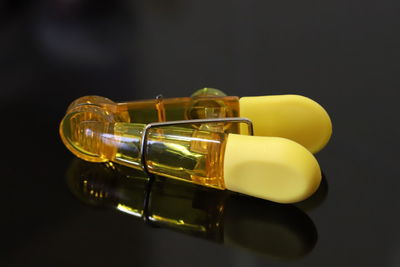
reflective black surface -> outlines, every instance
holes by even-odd
[[[103,164],[90,163],[75,159],[72,163],[67,174],[67,183],[72,193],[83,202],[95,207],[108,207],[141,219],[151,226],[161,227],[184,233],[190,236],[199,237],[229,246],[247,250],[261,255],[279,259],[295,259],[300,258],[309,253],[315,245],[318,237],[317,230],[309,217],[298,208],[293,205],[284,205],[245,196],[225,191],[211,189],[206,187],[157,176],[147,177],[144,172],[111,163]],[[323,194],[325,183],[320,190]]]
[[[2,195],[2,266],[72,265],[201,266],[400,266],[399,206],[398,193],[400,186],[397,167],[400,129],[398,105],[400,81],[398,1],[326,1],[322,2],[302,1],[103,1],[1,1],[0,6],[0,86]],[[199,238],[168,226],[150,227],[141,220],[112,209],[100,209],[81,203],[71,192],[65,178],[73,157],[63,146],[58,135],[58,124],[70,102],[83,95],[95,94],[106,96],[116,101],[151,98],[160,93],[166,97],[187,96],[197,89],[206,86],[218,88],[231,95],[301,94],[315,99],[327,109],[333,121],[334,133],[330,143],[317,157],[325,174],[328,191],[310,201],[281,209],[273,204],[235,195],[224,200],[223,219],[233,222],[240,216],[256,216],[258,228],[266,238],[242,241],[249,235],[240,233],[247,226],[223,228],[223,232],[214,231],[214,238]],[[285,230],[298,239],[298,247],[283,246],[294,242],[274,243]],[[222,233],[231,235],[230,244],[218,237]],[[291,258],[281,256],[297,250]],[[294,213],[292,221],[286,216]],[[279,230],[269,231],[273,225]],[[284,252],[275,250],[284,247]]]

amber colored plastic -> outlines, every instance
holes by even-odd
[[[116,103],[106,98],[98,96],[88,96],[82,97],[74,101],[69,107],[67,113],[75,111],[88,106],[95,106],[101,109],[103,115],[112,115],[117,122],[130,122],[147,124],[153,122],[159,122],[179,120],[214,118],[235,117],[239,117],[239,98],[235,96],[227,96],[219,90],[210,88],[205,88],[197,91],[190,97],[168,98],[156,97],[156,99],[136,101],[121,103]],[[224,124],[223,132],[232,133],[239,133],[238,125],[234,124]],[[213,127],[212,131],[216,127],[221,127],[223,125],[214,124],[209,124],[202,127]],[[209,128],[201,128],[205,130]]]
[[[118,122],[113,121],[113,114],[93,105],[83,105],[71,110],[64,118],[60,126],[60,134],[65,145],[78,157],[93,162],[104,162],[111,161],[141,170],[145,163],[150,173],[159,174],[169,177],[217,188],[224,189],[223,170],[223,159],[225,147],[226,134],[222,133],[179,127],[154,128],[149,130],[146,146],[146,162],[142,162],[140,148],[142,136],[145,124]]]
[[[227,96],[217,89],[205,88],[194,93],[192,97],[172,98],[164,99],[160,97],[150,100],[121,103],[116,103],[106,98],[97,96],[88,96],[79,98],[70,105],[65,116],[60,125],[60,134],[64,143],[70,151],[80,158],[94,162],[103,162],[112,161],[141,170],[145,163],[149,172],[221,189],[225,188],[223,180],[223,157],[226,135],[221,132],[239,132],[238,125],[227,123],[212,123],[187,127],[167,127],[160,129],[153,129],[149,131],[146,149],[146,162],[142,163],[140,149],[141,140],[145,123],[175,120],[229,117],[238,117],[239,103],[237,97]]]

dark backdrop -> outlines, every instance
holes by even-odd
[[[398,168],[400,134],[398,103],[400,80],[400,37],[399,1],[359,1],[351,0],[321,1],[238,1],[186,1],[182,0],[120,1],[86,1],[82,0],[32,1],[3,0],[0,4],[0,89],[1,133],[2,259],[6,265],[111,265],[154,266],[285,266],[400,266],[399,204],[398,191],[400,184]],[[80,96],[94,94],[108,97],[116,101],[151,98],[160,93],[166,97],[190,95],[195,90],[206,86],[218,88],[231,95],[245,96],[292,93],[308,96],[323,105],[331,115],[335,130],[331,142],[317,157],[325,174],[329,192],[323,202],[315,208],[305,211],[318,229],[318,240],[313,250],[302,258],[290,261],[273,259],[162,229],[154,229],[130,217],[111,210],[92,209],[78,202],[69,191],[65,183],[65,172],[73,157],[63,146],[58,135],[58,125],[69,103]]]

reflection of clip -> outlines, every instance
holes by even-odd
[[[67,182],[73,194],[82,201],[90,205],[114,208],[120,211],[143,219],[147,216],[147,221],[152,225],[167,228],[193,236],[203,238],[237,248],[249,250],[269,257],[285,259],[296,259],[308,254],[313,248],[317,241],[317,230],[311,219],[300,209],[292,205],[283,205],[235,194],[228,194],[224,191],[214,190],[196,185],[162,177],[156,176],[153,184],[149,186],[150,180],[144,173],[119,165],[110,163],[102,164],[94,164],[75,159],[70,166],[67,175]],[[149,199],[146,205],[144,200],[147,195]]]
[[[181,125],[205,124],[212,123],[225,123],[230,122],[239,123],[243,123],[247,124],[249,134],[254,136],[253,124],[249,119],[245,118],[216,118],[214,119],[205,119],[185,120],[175,121],[150,123],[145,126],[143,132],[142,137],[142,141],[140,146],[140,150],[141,158],[142,168],[146,173],[146,174],[150,175],[146,164],[146,155],[147,153],[146,148],[146,144],[148,136],[149,131],[151,128],[160,127],[174,126]]]

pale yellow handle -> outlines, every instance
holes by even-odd
[[[313,153],[320,151],[328,142],[332,133],[332,126],[330,118],[325,109],[316,102],[306,97],[298,95],[277,95],[275,96],[242,97],[240,100],[240,117],[246,117],[253,121],[254,129],[254,134],[258,136],[270,136],[283,137],[297,142],[305,147]]]
[[[227,189],[256,197],[261,198],[280,203],[292,203],[304,200],[313,194],[319,186],[321,179],[321,173],[320,168],[316,159],[306,148],[291,140],[277,137],[264,137],[229,134],[226,146],[224,162],[224,179]]]

